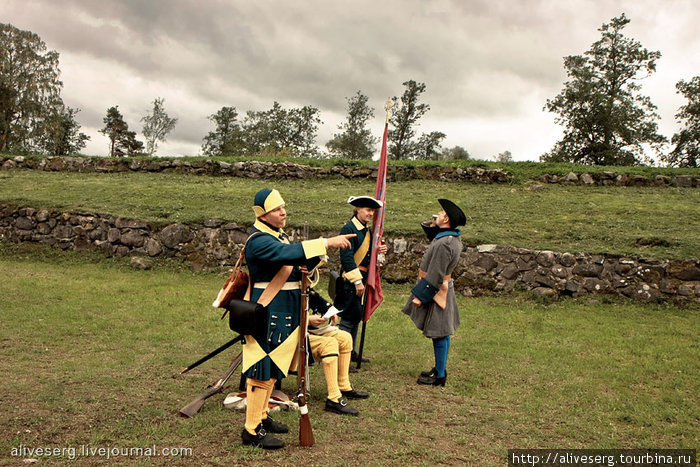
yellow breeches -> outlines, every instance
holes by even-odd
[[[341,390],[348,390],[352,389],[349,380],[349,369],[352,347],[352,337],[348,332],[340,330],[332,331],[320,336],[309,334],[309,338],[312,355],[316,361],[321,361],[323,366],[328,392],[328,399],[337,402],[341,395]]]

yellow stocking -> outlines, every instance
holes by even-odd
[[[352,388],[349,378],[349,367],[351,360],[352,342],[352,338],[350,334],[343,331],[339,331],[336,336],[339,346],[338,369],[338,385],[340,390],[345,391],[351,390]]]
[[[338,384],[338,356],[329,356],[322,359],[324,373],[327,385],[328,399],[337,402],[341,396],[341,393]]]
[[[266,403],[264,404],[263,409],[261,413],[261,419],[263,420],[267,419],[269,411],[269,400],[274,389],[274,384],[275,386],[276,379],[271,379],[271,380],[267,382],[270,383],[268,388],[267,386],[266,391],[266,400],[265,398]]]
[[[247,378],[247,399],[245,429],[251,434],[255,435],[255,430],[262,420],[262,414],[267,412],[267,406],[269,398],[268,389],[270,394],[277,380],[273,379],[267,381],[263,381],[251,378]]]

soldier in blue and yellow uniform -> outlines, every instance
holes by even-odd
[[[342,319],[339,328],[350,333],[353,339],[352,361],[356,361],[358,357],[356,351],[358,325],[363,318],[363,298],[370,260],[371,252],[371,222],[377,209],[383,206],[383,202],[368,196],[350,197],[347,201],[355,208],[352,219],[341,229],[340,234],[356,234],[351,240],[352,248],[341,251],[340,256],[342,276],[344,280],[342,293],[337,294],[334,305],[342,311],[340,315]],[[387,249],[385,245],[380,245],[378,253],[386,253]]]
[[[347,399],[367,399],[370,393],[354,389],[350,383],[349,372],[351,359],[352,341],[350,334],[336,327],[339,311],[312,288],[309,293],[309,304],[314,313],[309,316],[309,342],[314,359],[321,362],[327,385],[327,397],[325,405],[325,410],[344,415],[359,416],[359,411],[348,404]]]
[[[286,280],[267,307],[267,325],[259,331],[259,335],[246,335],[243,350],[243,371],[247,378],[247,403],[245,427],[242,433],[243,443],[269,449],[276,449],[284,446],[284,442],[267,433],[288,433],[288,427],[271,419],[268,415],[267,403],[276,381],[286,376],[293,361],[298,342],[298,331],[301,301],[301,282],[303,271],[311,271],[324,259],[328,248],[350,248],[349,236],[340,235],[326,239],[322,238],[291,244],[282,229],[286,224],[286,215],[285,203],[278,191],[273,189],[263,189],[256,194],[253,207],[256,217],[253,232],[245,247],[245,258],[249,269],[251,289],[250,301],[259,301],[264,291],[276,276]]]

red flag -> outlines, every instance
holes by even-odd
[[[372,233],[372,250],[368,272],[368,277],[366,287],[364,322],[367,322],[374,311],[376,310],[383,300],[383,295],[379,267],[377,260],[378,250],[383,235],[386,204],[386,183],[387,159],[388,120],[385,125],[379,163],[375,196],[376,199],[382,201],[383,206],[377,210],[373,220]]]

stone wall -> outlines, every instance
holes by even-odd
[[[626,257],[610,255],[529,250],[501,245],[465,246],[460,261],[453,274],[456,290],[467,296],[488,294],[494,292],[521,290],[531,291],[540,297],[576,296],[588,294],[605,294],[622,295],[636,299],[658,301],[670,299],[700,301],[700,260],[667,260]],[[396,238],[391,240],[389,261],[393,266],[395,259],[399,267],[386,267],[382,277],[393,282],[412,280],[421,257],[427,246],[424,240]]]
[[[574,296],[585,294],[615,294],[643,300],[682,300],[700,302],[700,260],[660,260],[580,253],[537,251],[498,245],[465,246],[458,266],[453,273],[456,290],[466,296],[478,295],[515,290],[526,290],[543,297]],[[218,219],[210,219],[199,225],[172,224],[159,228],[146,222],[87,212],[74,213],[57,210],[38,210],[33,208],[0,205],[0,241],[21,242],[38,242],[66,250],[98,251],[107,256],[131,256],[133,266],[148,268],[152,258],[169,258],[189,262],[195,270],[233,267],[250,228]],[[421,256],[428,246],[425,238],[387,237],[388,252],[386,265],[382,269],[383,280],[396,283],[413,283]],[[330,260],[330,267],[338,268],[338,257],[336,253]],[[334,234],[330,232],[311,232],[310,237]],[[298,240],[300,232],[291,229],[292,240]]]
[[[597,186],[655,186],[694,187],[700,187],[700,177],[689,175],[676,175],[672,177],[663,175],[647,176],[635,174],[618,174],[614,172],[605,171],[598,173],[585,173],[578,175],[572,172],[566,175],[543,175],[539,180],[544,183],[568,185]]]
[[[208,159],[188,159],[184,158],[151,160],[124,158],[72,157],[64,156],[48,157],[41,159],[20,157],[0,156],[0,168],[7,170],[19,168],[47,171],[92,172],[116,173],[120,172],[177,173],[185,174],[240,177],[259,179],[298,179],[321,178],[376,179],[378,171],[374,168],[340,165],[329,167],[314,167],[306,165],[282,162],[249,161],[230,163]],[[475,183],[509,183],[513,177],[502,169],[485,169],[476,167],[462,168],[417,166],[391,166],[388,170],[388,176],[391,181],[419,179],[468,182]]]
[[[112,173],[121,172],[176,173],[199,175],[225,176],[261,179],[297,179],[320,178],[375,179],[378,174],[374,168],[339,165],[328,167],[319,167],[283,162],[250,161],[230,163],[208,159],[196,159],[180,158],[151,160],[124,158],[79,157],[59,156],[39,159],[20,156],[0,156],[0,168],[6,170],[20,168],[46,171],[99,172]],[[663,175],[648,176],[609,172],[576,174],[571,172],[566,175],[547,174],[539,178],[540,183],[589,186],[657,186],[700,187],[700,176],[684,175],[667,176]],[[476,167],[461,168],[442,166],[393,166],[388,166],[388,176],[391,181],[419,179],[474,183],[510,183],[514,177],[503,169],[487,169]]]

